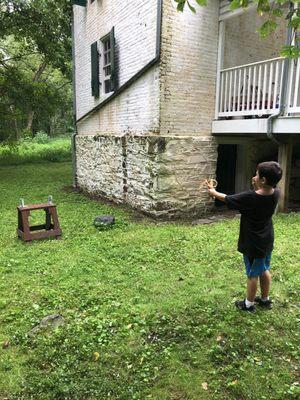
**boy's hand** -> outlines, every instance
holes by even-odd
[[[216,184],[218,183],[214,180],[205,180],[205,184],[207,185],[207,189],[209,193],[210,197],[215,198],[221,201],[225,202],[226,195],[223,193],[219,193],[214,187],[215,183]]]
[[[212,189],[216,187],[217,185],[217,181],[213,179],[205,179],[204,184],[205,182],[205,185],[209,188],[207,189]]]
[[[213,188],[208,188],[208,190],[210,197],[214,198],[216,193],[216,190]]]
[[[205,183],[206,184],[210,197],[214,198],[215,196],[216,191],[214,187],[214,182],[211,180],[207,180],[206,178]]]

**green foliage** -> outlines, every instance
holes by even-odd
[[[149,399],[162,400],[188,399],[193,400],[266,400],[295,400],[300,396],[297,378],[299,371],[299,309],[297,305],[299,289],[299,241],[290,239],[300,237],[300,215],[296,213],[275,216],[276,240],[272,266],[274,308],[271,312],[260,310],[254,315],[243,314],[234,309],[233,300],[244,295],[246,281],[240,255],[235,251],[239,222],[235,219],[204,226],[193,226],[182,223],[160,223],[145,219],[134,223],[134,214],[63,188],[71,184],[71,165],[63,163],[0,168],[0,206],[4,223],[0,225],[0,343],[9,340],[11,345],[6,349],[0,348],[0,397],[19,400],[92,400],[96,399],[143,400]],[[53,194],[63,231],[63,240],[44,240],[25,244],[15,238],[16,206],[20,197],[25,198],[25,202],[43,202],[49,194]],[[44,316],[57,312],[64,316],[65,325],[54,330],[48,329],[32,337],[27,334]],[[114,214],[119,228],[99,232],[93,225],[94,216]],[[31,222],[39,224],[44,216],[31,214]],[[207,391],[201,385],[207,382]]]
[[[271,33],[275,31],[278,25],[275,21],[269,20],[265,21],[259,30],[261,37],[265,38],[266,37],[270,35]]]
[[[33,135],[31,130],[25,129],[24,129],[21,134],[21,141],[31,141],[33,139]],[[14,143],[16,143],[15,141]]]
[[[190,1],[186,0],[175,0],[176,3],[178,3],[177,6],[177,10],[182,12],[184,9],[185,4],[187,4],[191,11],[195,13],[196,11],[195,7],[191,5]],[[198,5],[201,6],[206,6],[207,4],[207,0],[195,0]]]
[[[70,139],[59,139],[48,141],[43,143],[39,142],[35,139],[30,140],[26,138],[26,140],[7,145],[0,145],[0,166],[11,165],[16,165],[28,163],[39,163],[47,161],[54,162],[63,162],[71,159],[71,143]]]
[[[36,0],[1,0],[0,15],[0,112],[2,123],[0,127],[0,141],[7,140],[15,140],[21,138],[24,130],[35,132],[43,130],[51,135],[53,131],[64,133],[72,123],[71,51],[71,32],[70,25],[71,3],[66,0],[62,1]]]
[[[50,139],[50,137],[43,131],[38,131],[32,140],[36,143],[42,144],[49,143]]]
[[[71,59],[71,43],[70,20],[72,3],[68,0],[1,0],[0,19],[0,37],[4,38],[12,34],[16,40],[21,42],[25,39],[28,47],[33,49],[42,56],[47,65],[60,69],[62,73],[71,77],[70,61]]]
[[[250,2],[250,0],[233,0],[232,2],[231,0],[230,7],[233,11],[234,10],[238,8],[244,8],[248,7],[248,6]]]
[[[282,50],[280,54],[282,57],[295,58],[300,57],[300,49],[299,47],[291,46],[283,46]]]

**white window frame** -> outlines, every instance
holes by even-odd
[[[113,90],[111,90],[106,92],[106,81],[108,81],[110,86],[111,79],[111,75],[107,73],[107,69],[112,67],[111,66],[111,58],[110,59],[108,63],[105,56],[108,55],[111,57],[111,48],[110,38],[110,34],[105,35],[101,40],[100,38],[100,55],[101,53],[100,62],[100,75],[101,91],[103,96],[111,95],[109,94],[113,93]],[[106,43],[109,43],[109,49],[106,49]]]

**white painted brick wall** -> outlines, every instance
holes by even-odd
[[[183,13],[177,13],[176,4],[173,0],[164,1],[161,70],[161,133],[168,135],[207,136],[211,135],[211,124],[214,114],[218,35],[218,20],[219,6],[218,1],[209,1],[207,7],[197,7],[197,13],[193,14],[187,7]]]
[[[153,67],[148,72],[113,100],[106,105],[100,110],[92,114],[77,124],[78,134],[92,135],[96,133],[117,135],[121,135],[125,133],[133,133],[139,135],[156,133],[159,129],[159,72],[158,67]]]
[[[154,67],[116,98],[99,111],[78,124],[79,134],[113,134],[120,135],[125,133],[144,134],[155,134],[159,132],[164,135],[211,136],[211,123],[214,116],[217,53],[218,39],[218,23],[219,1],[209,1],[207,7],[197,7],[197,13],[193,15],[188,8],[182,13],[177,12],[174,0],[163,0],[163,21],[161,61],[159,67]],[[114,25],[115,29],[119,67],[119,80],[121,85],[125,82],[155,56],[156,38],[157,0],[95,0],[93,4],[88,4],[87,8],[74,6],[75,18],[77,113],[79,118],[104,99],[103,94],[98,101],[91,96],[90,79],[90,47],[91,43],[107,34]],[[265,40],[260,39],[256,31],[262,23],[255,10],[249,11],[241,16],[232,18],[226,22],[225,58],[224,67],[242,64],[276,56],[284,37],[284,30],[282,26],[276,34]]]
[[[95,0],[91,5],[89,1],[87,7],[74,6],[75,43],[76,87],[77,119],[81,117],[104,99],[106,95],[101,92],[99,99],[95,99],[91,94],[91,71],[90,48],[91,44],[109,33],[111,29],[115,27],[116,50],[119,74],[119,87],[126,82],[144,66],[155,57],[156,47],[156,30],[157,12],[156,1],[140,0]],[[115,100],[101,112],[98,127],[102,132],[121,132],[126,129],[132,130],[138,127],[140,131],[156,129],[158,121],[158,77],[154,67],[152,71],[146,78],[141,78],[139,82],[129,89],[119,98]],[[84,132],[91,129],[87,128]]]
[[[258,30],[263,23],[265,19],[258,15],[255,9],[251,9],[246,13],[230,19],[226,21],[225,38],[224,68],[229,68],[235,66],[256,62],[272,58],[279,57],[280,50],[285,42],[286,31],[285,20],[282,20],[280,26],[273,34],[266,38],[261,38],[258,32]]]

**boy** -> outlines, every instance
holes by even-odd
[[[233,195],[227,195],[218,192],[207,183],[208,189],[210,196],[218,199],[226,203],[229,209],[237,210],[241,213],[240,230],[238,245],[238,251],[243,254],[247,277],[247,296],[245,300],[235,302],[236,307],[241,310],[251,312],[255,311],[255,303],[264,308],[268,309],[272,309],[272,302],[269,298],[269,293],[271,281],[270,266],[271,253],[273,249],[274,235],[272,216],[276,208],[279,197],[279,190],[275,188],[282,176],[282,171],[280,165],[276,162],[271,161],[258,164],[256,174],[252,179],[253,190],[248,191]],[[261,292],[261,297],[255,296],[257,290],[258,278],[260,282]]]

